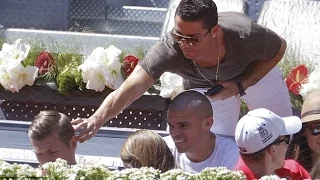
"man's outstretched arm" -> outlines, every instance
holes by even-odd
[[[132,73],[124,82],[119,88],[108,95],[100,106],[96,111],[90,118],[86,119],[79,118],[71,122],[74,126],[75,130],[81,130],[78,136],[78,140],[81,142],[91,139],[103,125],[106,122],[120,113],[124,109],[129,106],[132,102],[142,96],[147,90],[149,88],[154,84],[155,80],[139,65],[137,65]]]

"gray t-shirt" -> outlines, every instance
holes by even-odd
[[[221,81],[230,80],[235,78],[245,72],[248,65],[252,62],[257,60],[262,61],[267,61],[272,59],[276,54],[280,48],[281,44],[281,39],[276,33],[269,29],[261,26],[257,24],[244,14],[236,12],[223,12],[219,14],[218,22],[224,34],[224,39],[226,51],[225,60],[220,64],[218,80]],[[170,72],[175,73],[183,77],[184,81],[184,89],[199,88],[207,88],[212,87],[212,84],[205,79],[203,77],[196,68],[192,60],[185,58],[177,43],[174,43],[172,36],[168,33],[158,41],[149,51],[144,58],[139,64],[146,72],[156,80],[165,72]],[[205,68],[198,66],[199,69],[203,75],[211,81],[215,83],[216,68]]]

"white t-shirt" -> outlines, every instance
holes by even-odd
[[[217,135],[216,136],[216,140],[214,150],[212,154],[211,154],[209,158],[201,162],[193,162],[189,160],[185,153],[179,153],[176,148],[173,140],[170,136],[164,137],[164,138],[172,153],[175,158],[176,164],[182,169],[187,172],[191,172],[196,173],[200,172],[207,167],[225,167],[230,170],[233,170],[239,158],[239,150],[235,142],[229,138],[224,137]]]

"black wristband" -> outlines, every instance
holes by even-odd
[[[241,79],[236,79],[235,82],[237,85],[238,89],[238,93],[239,97],[240,97],[246,94],[244,88],[243,88]]]

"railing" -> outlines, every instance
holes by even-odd
[[[38,86],[34,86],[30,87],[25,87],[18,93],[11,93],[10,91],[0,90],[0,99],[6,100],[0,105],[5,119],[16,120],[30,121],[42,110],[56,110],[65,114],[72,118],[82,117],[86,118],[92,115],[100,105],[104,99],[112,90],[108,90],[98,93],[91,91],[78,91],[66,96],[46,87]],[[143,95],[124,110],[117,116],[106,123],[105,126],[112,127],[121,127],[145,129],[166,130],[166,112],[169,102],[169,100],[156,95]]]

